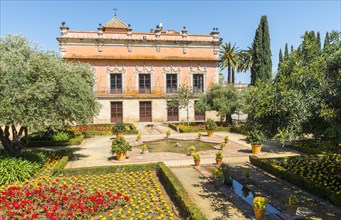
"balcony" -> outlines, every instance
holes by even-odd
[[[121,89],[109,89],[106,87],[97,87],[95,91],[98,98],[99,97],[110,97],[127,98],[132,97],[130,98],[141,97],[163,97],[170,96],[176,92],[177,88],[172,87],[156,86],[149,88],[139,88],[135,86],[133,87],[125,87]],[[202,92],[202,90],[200,89],[193,89],[195,96]]]

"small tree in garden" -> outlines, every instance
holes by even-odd
[[[42,51],[37,46],[30,43],[25,37],[18,35],[9,35],[0,38],[0,52],[1,56],[0,63],[1,68],[0,77],[0,140],[5,150],[13,154],[19,153],[24,146],[27,138],[29,129],[43,130],[49,127],[58,128],[77,123],[82,124],[89,123],[98,112],[99,108],[93,89],[94,83],[94,74],[89,65],[80,63],[67,62],[58,57],[55,53]]]
[[[193,93],[191,89],[187,86],[181,85],[177,90],[171,97],[171,98],[167,103],[167,108],[175,108],[186,109],[187,115],[187,123],[189,126],[189,109],[192,103],[191,98],[192,96],[193,98]]]
[[[236,111],[239,105],[238,92],[232,84],[226,86],[218,85],[213,86],[211,90],[206,94],[203,94],[197,102],[195,106],[196,110],[200,112],[208,111],[213,110],[217,111],[219,115],[223,118],[225,118],[225,122],[228,124],[232,124],[232,119],[231,115]]]

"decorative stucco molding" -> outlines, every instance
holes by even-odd
[[[187,54],[188,52],[188,47],[189,46],[185,45],[183,47],[183,54]]]
[[[103,50],[103,43],[99,43],[98,46],[98,52],[102,52]]]
[[[156,51],[159,52],[160,52],[160,45],[156,45]]]
[[[132,44],[128,44],[127,46],[128,50],[128,52],[132,52]]]
[[[176,68],[177,67],[173,67],[172,64],[168,69],[165,65],[163,68],[163,72],[166,73],[172,73],[177,74],[181,72],[180,66]]]
[[[135,68],[135,73],[141,74],[146,73],[153,73],[154,71],[153,66],[151,66],[149,70],[146,66],[147,65],[143,65],[142,69],[138,69],[140,68],[137,66]]]
[[[106,72],[109,73],[120,73],[124,74],[126,71],[125,67],[123,67],[119,68],[116,64],[114,67],[111,67],[107,66],[107,68]]]
[[[191,66],[190,69],[190,73],[203,73],[201,74],[207,73],[206,67],[200,67],[199,63],[196,67]]]

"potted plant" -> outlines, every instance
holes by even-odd
[[[198,132],[198,139],[200,140],[202,136],[202,133],[200,132]]]
[[[257,129],[258,130],[254,129],[247,133],[246,142],[250,144],[251,144],[252,148],[252,154],[259,154],[261,151],[262,144],[265,142],[266,138],[264,134],[264,133]]]
[[[215,121],[211,119],[207,119],[205,123],[205,127],[207,131],[207,135],[210,136],[214,133],[214,131],[217,127],[217,125]]]
[[[138,141],[142,140],[141,139],[141,135],[142,134],[138,133],[136,139]]]
[[[166,133],[166,138],[170,138],[169,137],[171,133],[170,130],[167,130]]]
[[[220,145],[220,149],[223,150],[223,149],[226,145],[225,142],[222,142]]]
[[[223,171],[224,179],[224,184],[228,186],[232,186],[233,184],[233,178],[229,175],[229,171],[230,167],[228,165],[224,164],[221,165],[221,170]]]
[[[189,152],[189,156],[193,154],[191,153],[194,153],[196,150],[195,146],[191,145],[193,146],[191,146],[188,148]]]
[[[120,138],[115,138],[112,143],[111,151],[112,153],[116,153],[116,156],[117,160],[125,160],[126,158],[126,154],[128,150],[130,151],[132,150],[132,146],[122,137]]]
[[[199,166],[200,164],[200,155],[197,153],[193,153],[192,156],[194,160],[195,166]]]
[[[267,198],[260,196],[256,196],[253,200],[253,205],[255,217],[256,220],[262,220],[264,219],[264,215],[266,207],[268,200]]]
[[[127,131],[126,130],[126,126],[124,122],[116,122],[113,127],[112,132],[117,135],[115,136],[119,138],[123,137],[123,132]]]
[[[223,156],[222,151],[218,151],[216,154],[216,159],[215,157],[216,161],[217,166],[221,166],[223,158]]]
[[[286,201],[286,205],[287,213],[290,215],[296,215],[297,209],[299,205],[299,200],[297,196],[293,194],[291,194],[288,198],[287,203]]]
[[[141,148],[142,152],[140,153],[144,154],[145,154],[145,153],[148,149],[146,145],[142,145]]]
[[[224,141],[227,145],[229,138],[228,136],[227,136],[224,137]]]

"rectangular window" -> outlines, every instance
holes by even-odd
[[[151,102],[140,102],[140,122],[151,122],[152,120],[152,107]]]
[[[199,93],[204,92],[204,85],[203,74],[193,74],[193,92],[195,93]]]
[[[111,102],[111,122],[113,123],[118,122],[122,122],[123,120],[123,113],[122,102]]]
[[[151,92],[151,78],[150,74],[139,74],[139,93],[142,94],[150,94]]]
[[[198,121],[205,121],[205,112],[199,112],[195,110],[195,120]],[[196,103],[198,101],[195,101],[195,105]]]
[[[177,75],[175,74],[166,74],[166,93],[172,93],[176,92],[177,88]]]
[[[122,74],[110,74],[110,93],[113,94],[121,94],[122,92]]]
[[[179,120],[178,115],[178,107],[171,107],[167,105],[167,120],[170,121],[177,121]]]

